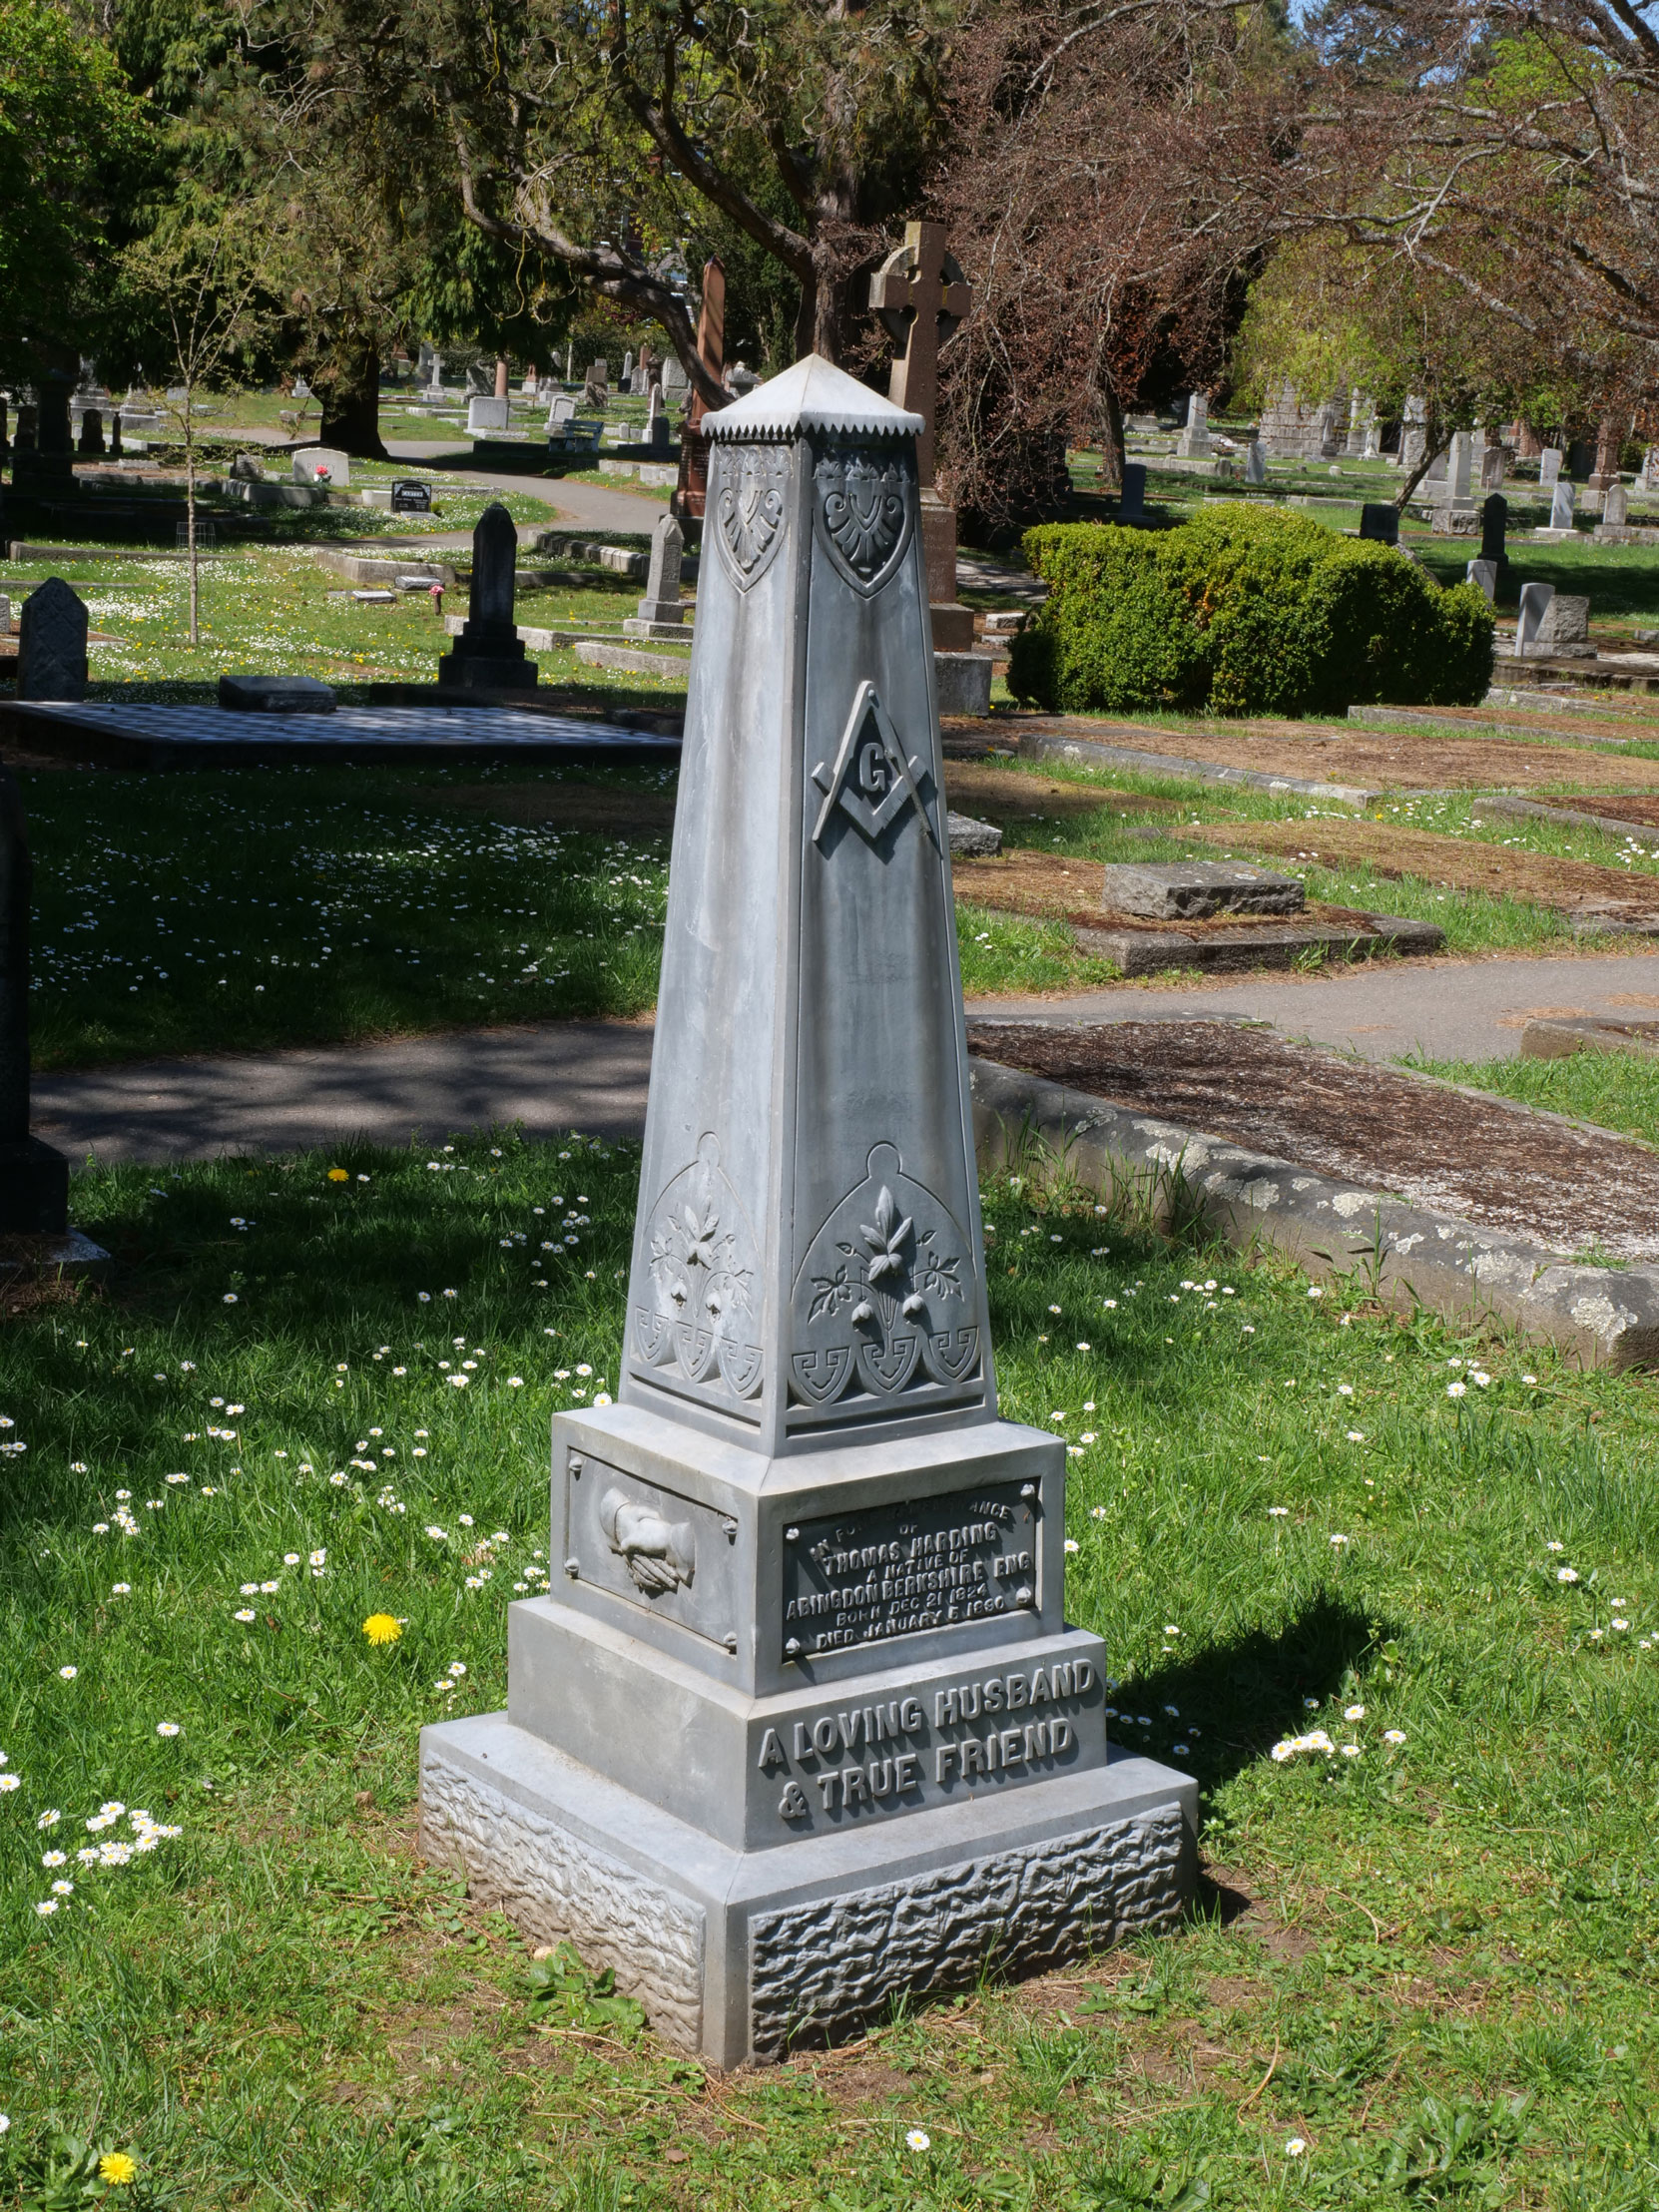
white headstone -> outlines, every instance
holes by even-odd
[[[1562,450],[1546,446],[1540,455],[1539,468],[1539,485],[1546,488],[1555,484],[1559,477],[1563,457]]]
[[[1500,490],[1505,480],[1507,454],[1502,443],[1487,443],[1481,458],[1480,477],[1480,489],[1484,493]]]
[[[1244,474],[1244,481],[1253,484],[1266,484],[1267,478],[1266,451],[1259,438],[1254,438],[1247,449]]]
[[[1211,439],[1208,424],[1208,401],[1206,395],[1195,391],[1189,398],[1186,424],[1177,441],[1176,451],[1178,456],[1201,456],[1211,451]]]
[[[350,481],[349,456],[338,450],[315,446],[298,449],[292,456],[292,479],[296,482],[333,488],[346,488]]]
[[[1572,530],[1574,526],[1574,487],[1570,480],[1556,479],[1553,488],[1551,513],[1549,527],[1553,530]]]
[[[689,387],[689,380],[686,371],[677,354],[670,352],[663,363],[662,386],[665,394],[684,393]]]
[[[672,515],[662,515],[654,526],[646,592],[638,605],[636,616],[625,623],[624,628],[631,635],[657,636],[664,627],[686,629],[681,595],[683,536],[679,523]]]
[[[549,432],[558,429],[574,417],[577,403],[574,395],[560,392],[551,399],[546,425]]]
[[[1469,498],[1472,438],[1469,432],[1457,432],[1451,439],[1447,470],[1450,496],[1453,501],[1465,501]]]
[[[634,364],[634,356],[631,348],[625,351],[619,383],[620,388],[630,388]]]
[[[1603,504],[1602,520],[1605,527],[1624,528],[1628,521],[1628,492],[1622,481],[1615,481],[1607,487]]]
[[[505,430],[509,425],[510,402],[505,398],[498,399],[491,394],[473,393],[468,402],[467,430],[475,432]]]
[[[1426,439],[1427,402],[1422,396],[1411,395],[1404,400],[1400,446],[1400,465],[1408,471],[1416,469],[1421,463]]]
[[[1534,646],[1544,615],[1555,595],[1554,586],[1546,582],[1534,581],[1521,585],[1513,653],[1522,658]]]
[[[1494,603],[1497,575],[1496,562],[1476,558],[1468,561],[1465,572],[1465,581],[1479,588],[1489,603]]]

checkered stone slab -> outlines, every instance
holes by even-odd
[[[53,703],[8,704],[13,731],[50,750],[83,750],[90,739],[99,752],[126,765],[167,767],[208,759],[358,757],[449,754],[477,758],[496,756],[658,756],[679,753],[678,741],[605,723],[498,707],[386,706],[341,705],[328,717],[222,710],[214,706]]]

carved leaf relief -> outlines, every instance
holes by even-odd
[[[909,456],[855,447],[826,451],[815,465],[816,510],[820,536],[837,572],[862,596],[872,596],[893,577],[909,542],[913,504],[914,464]]]
[[[771,564],[785,535],[790,465],[788,454],[776,446],[741,446],[719,447],[714,507],[717,540],[730,573],[741,592],[750,589]]]
[[[765,1373],[756,1312],[758,1255],[742,1206],[719,1165],[719,1147],[712,1134],[701,1139],[697,1161],[673,1181],[660,1199],[647,1247],[647,1276],[653,1305],[634,1307],[633,1334],[636,1356],[651,1370],[677,1369],[688,1382],[710,1383],[720,1377],[727,1388],[745,1399],[759,1392]]]
[[[949,1387],[954,1395],[981,1372],[979,1329],[973,1306],[974,1273],[964,1237],[946,1210],[921,1186],[904,1177],[895,1147],[880,1144],[870,1153],[870,1178],[836,1206],[810,1248],[796,1296],[796,1346],[791,1362],[790,1390],[797,1404],[827,1405],[857,1387],[877,1400],[889,1400],[908,1388],[930,1384]]]

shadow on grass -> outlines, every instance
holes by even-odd
[[[1279,1627],[1258,1629],[1152,1670],[1117,1693],[1129,1701],[1122,1710],[1154,1715],[1154,1731],[1117,1725],[1117,1740],[1138,1748],[1138,1738],[1159,1734],[1166,1724],[1182,1740],[1190,1724],[1202,1730],[1183,1766],[1197,1777],[1202,1793],[1210,1793],[1268,1754],[1274,1742],[1319,1724],[1333,1697],[1351,1677],[1362,1672],[1366,1653],[1386,1641],[1391,1631],[1340,1596],[1321,1591]],[[1175,1706],[1180,1721],[1165,1712]]]

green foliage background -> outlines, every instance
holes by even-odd
[[[1469,585],[1440,590],[1404,555],[1375,542],[1342,540],[1304,517],[1229,502],[1167,533],[1092,524],[1039,526],[1023,540],[1030,566],[1050,584],[1050,598],[1014,644],[1009,680],[1016,697],[1050,710],[1208,709],[1226,715],[1340,713],[1355,702],[1463,703],[1479,700],[1489,681],[1494,617],[1481,594]]]

